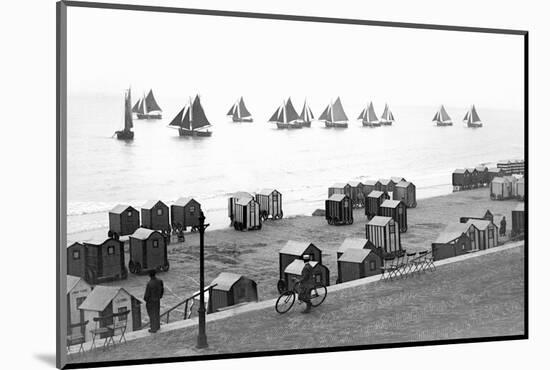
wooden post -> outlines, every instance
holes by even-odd
[[[199,319],[199,331],[197,341],[197,348],[204,348],[208,347],[207,338],[205,330],[205,315],[204,286],[204,235],[205,229],[210,225],[204,224],[205,218],[204,213],[201,211],[199,219],[200,246],[200,302],[198,311]]]

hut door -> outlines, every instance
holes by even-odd
[[[76,300],[76,307],[78,308],[83,303],[86,298],[87,297],[77,297]],[[80,321],[78,322],[82,323],[85,321],[84,316],[84,312],[83,310],[79,310],[80,315],[79,319]],[[85,334],[85,327],[81,325],[80,330],[82,335],[84,336]]]

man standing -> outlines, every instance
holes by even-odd
[[[300,288],[299,299],[306,303],[306,308],[301,313],[310,313],[312,305],[311,302],[311,291],[314,287],[313,274],[313,267],[309,263],[310,255],[304,255],[303,259],[305,263],[301,273]]]
[[[163,281],[156,278],[156,270],[150,270],[149,273],[150,280],[147,284],[145,292],[144,299],[146,303],[146,307],[149,318],[150,326],[149,332],[156,333],[160,328],[160,301],[162,297],[164,292]]]
[[[500,234],[501,236],[505,236],[506,234],[506,221],[505,216],[503,216],[500,223]]]

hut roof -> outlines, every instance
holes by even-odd
[[[505,183],[509,181],[502,177],[496,177],[491,181],[494,183]]]
[[[470,224],[474,225],[477,229],[481,230],[485,230],[486,228],[492,224],[493,223],[489,220],[486,220],[470,219],[466,225],[467,225],[469,226]]]
[[[402,202],[399,200],[393,200],[387,199],[382,202],[381,207],[392,208],[397,208]]]
[[[473,171],[477,172],[478,171],[474,168],[467,168],[465,169],[471,173],[475,172]]]
[[[348,184],[353,187],[356,187],[363,184],[361,181],[353,180],[351,181],[349,181]]]
[[[305,263],[304,261],[300,259],[296,259],[290,264],[285,268],[284,273],[287,273],[297,275],[301,275],[302,271],[304,267]],[[319,263],[316,261],[309,261],[308,263],[313,267],[314,267]]]
[[[153,233],[157,232],[157,231],[141,227],[140,227],[129,237],[141,240],[145,240],[149,238]]]
[[[515,207],[514,211],[519,211],[524,212],[524,203],[520,203]]]
[[[232,194],[231,193],[231,197],[239,199],[242,198],[253,198],[251,194],[247,192],[239,191],[240,192],[236,192]]]
[[[378,198],[384,194],[384,192],[376,190],[374,190],[370,192],[367,196],[368,197],[374,198]]]
[[[524,183],[525,182],[525,178],[523,176],[521,177],[516,181],[519,183]]]
[[[509,182],[517,182],[518,179],[514,176],[513,175],[511,176],[506,176],[502,177],[505,178],[503,179]]]
[[[486,166],[480,165],[482,166],[478,166],[474,168],[479,172],[482,172],[483,170],[483,172],[488,170],[488,167]]]
[[[164,204],[162,201],[158,200],[150,200],[143,204],[141,208],[144,209],[151,209],[155,207],[158,203],[161,203],[163,206]]]
[[[362,263],[366,259],[369,254],[373,252],[372,250],[368,249],[349,249],[343,253],[338,260],[339,262],[343,262]]]
[[[332,194],[328,199],[328,200],[333,201],[338,201],[338,202],[343,200],[346,196],[345,194]]]
[[[401,187],[406,188],[410,186],[411,184],[412,186],[412,182],[406,181],[401,181],[395,185],[397,186],[395,187]]]
[[[68,293],[78,284],[80,280],[83,280],[79,277],[74,276],[70,275],[67,275],[66,277],[66,281],[67,293]]]
[[[107,238],[99,236],[95,236],[90,240],[89,241],[85,241],[84,244],[97,246],[102,245],[113,238]]]
[[[190,201],[194,200],[194,198],[192,197],[181,197],[177,199],[173,204],[174,205],[185,207]]]
[[[393,176],[395,177],[391,177],[391,180],[395,182],[396,184],[403,181],[405,181],[407,180],[403,177]]]
[[[386,226],[392,219],[391,217],[379,216],[374,216],[367,224],[367,225],[382,226]]]
[[[301,256],[309,246],[314,244],[308,242],[304,242],[289,240],[285,245],[280,251],[281,254],[286,254],[298,256]]]
[[[465,223],[454,223],[448,225],[438,236],[434,243],[439,243],[444,244],[452,241],[456,239],[460,236],[467,231],[470,225]]]
[[[277,190],[272,188],[267,188],[269,189],[264,189],[260,190],[257,194],[268,196],[272,194],[274,192],[278,192]]]
[[[343,188],[348,184],[344,183],[335,183],[330,187],[333,188]]]
[[[466,169],[456,169],[452,172],[458,174],[463,174],[469,171]]]
[[[253,198],[248,198],[244,197],[242,198],[238,198],[236,202],[234,203],[236,204],[244,206],[247,206],[249,203],[254,201],[255,202]]]
[[[210,285],[212,286],[216,284],[218,284],[213,288],[217,290],[227,291],[231,290],[232,286],[240,279],[242,278],[242,275],[237,274],[228,272],[222,272],[212,281]]]
[[[74,242],[72,243],[67,245],[67,248],[70,248],[76,245],[79,246],[83,246],[83,244],[79,242]]]
[[[128,205],[119,204],[117,205],[109,211],[109,213],[120,214],[124,213],[128,208],[134,208]]]
[[[368,240],[366,239],[354,238],[346,238],[340,246],[337,251],[338,253],[342,253],[349,249],[363,249],[368,242]]]
[[[98,311],[103,311],[106,307],[114,298],[119,292],[121,290],[125,291],[126,293],[130,295],[124,288],[98,285],[90,292],[88,296],[80,306],[79,309],[85,310]]]
[[[365,185],[371,185],[373,186],[375,185],[380,181],[376,180],[364,180],[363,183]]]
[[[395,182],[391,179],[379,179],[379,182],[383,185],[387,185],[391,182]]]

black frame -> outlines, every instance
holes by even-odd
[[[61,368],[89,368],[113,366],[183,362],[207,360],[301,354],[325,353],[357,350],[468,343],[477,343],[529,339],[529,311],[528,288],[529,271],[528,260],[528,218],[529,160],[528,156],[529,88],[529,32],[525,30],[471,27],[369,20],[278,14],[154,6],[61,0],[56,3],[56,122],[57,133],[56,152],[56,232],[56,261],[57,265],[56,278],[56,303],[56,367]],[[66,255],[64,246],[66,245],[66,156],[67,138],[66,134],[67,118],[66,110],[67,96],[66,84],[67,80],[67,7],[138,11],[244,18],[339,24],[421,29],[524,36],[524,157],[526,169],[524,176],[526,185],[524,204],[525,208],[524,289],[524,335],[518,335],[410,342],[384,344],[362,345],[321,348],[297,349],[192,356],[110,361],[70,364],[66,363],[65,343],[66,335],[61,328],[66,328],[66,316],[64,310],[66,286]]]

